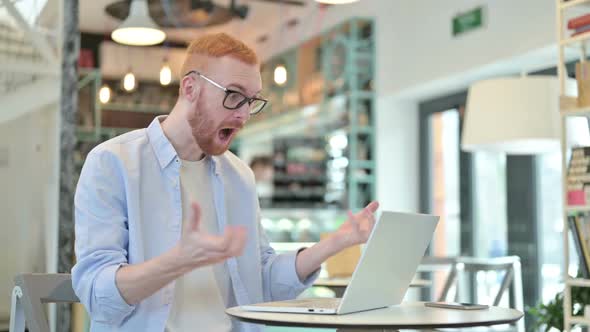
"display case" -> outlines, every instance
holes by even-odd
[[[296,247],[318,241],[321,232],[333,232],[345,219],[348,210],[357,211],[375,199],[375,96],[373,84],[374,74],[374,23],[371,19],[355,18],[344,22],[324,32],[320,35],[268,60],[262,68],[263,90],[271,101],[263,113],[253,118],[239,136],[240,156],[247,162],[254,157],[262,155],[269,157],[274,161],[271,200],[261,200],[263,226],[278,248]],[[273,71],[279,64],[287,67],[289,80],[285,84],[277,85],[273,79]],[[303,237],[295,235],[300,227],[308,228]]]

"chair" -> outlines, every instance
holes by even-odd
[[[457,270],[456,269],[457,258],[453,257],[445,257],[425,256],[422,260],[418,268],[418,272],[423,273],[431,273],[439,271],[448,272],[438,300],[441,301],[447,297],[456,279]]]
[[[11,312],[9,330],[11,332],[25,332],[25,321],[30,332],[49,332],[50,330],[43,304],[48,303],[70,303],[79,302],[78,298],[75,294],[72,287],[70,274],[22,274],[15,277],[15,286],[12,293]]]
[[[459,257],[455,258],[426,257],[421,264],[427,267],[430,266],[430,269],[426,268],[427,271],[432,270],[432,267],[451,266],[440,295],[437,297],[437,301],[451,301],[460,302],[460,288],[459,276],[466,273],[476,274],[482,271],[487,272],[491,271],[504,272],[503,276],[500,281],[500,285],[492,303],[482,303],[495,306],[499,305],[504,295],[509,291],[512,296],[511,301],[511,307],[517,310],[524,312],[523,288],[520,258],[517,256],[505,256],[507,257],[489,258]],[[524,318],[515,323],[518,331],[525,331]],[[457,288],[453,298],[449,297],[450,290],[454,286]],[[479,302],[474,296],[471,296],[470,302]]]

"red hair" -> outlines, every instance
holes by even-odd
[[[237,39],[225,33],[218,33],[214,34],[207,34],[191,42],[188,47],[184,63],[183,64],[180,75],[184,75],[191,70],[197,69],[202,70],[204,68],[196,68],[204,65],[197,59],[198,55],[207,57],[218,58],[228,56],[236,59],[250,65],[254,65],[258,63],[258,58],[256,52],[244,43]]]

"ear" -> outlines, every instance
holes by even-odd
[[[200,93],[200,87],[192,76],[190,75],[183,77],[180,83],[180,90],[181,96],[183,96],[192,103],[196,102]]]

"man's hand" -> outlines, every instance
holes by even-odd
[[[317,270],[326,259],[351,246],[366,242],[373,228],[375,221],[374,213],[376,212],[379,206],[378,202],[374,201],[369,204],[362,210],[356,214],[349,213],[349,218],[339,229],[328,237],[322,240],[311,247],[304,250],[299,253],[296,259],[296,270],[300,280],[305,280],[312,273]]]
[[[355,214],[348,210],[348,218],[346,222],[341,225],[334,235],[338,240],[341,245],[341,249],[344,249],[354,245],[366,243],[375,223],[375,219],[374,214],[377,210],[379,206],[379,202],[373,201],[366,206],[363,210]]]
[[[199,204],[193,201],[192,206],[192,214],[190,218],[184,222],[182,236],[178,246],[180,258],[186,265],[189,270],[203,266],[219,263],[231,257],[235,257],[242,254],[246,241],[246,231],[244,227],[238,226],[227,226],[222,236],[210,234],[201,228],[201,210]]]
[[[209,234],[201,228],[201,211],[198,203],[192,203],[192,216],[183,223],[183,233],[180,242],[170,250],[161,255],[139,264],[125,265],[118,269],[116,273],[116,284],[123,297],[128,304],[134,304],[138,303],[186,273],[196,268],[221,262],[229,258],[241,255],[246,241],[246,230],[242,227],[230,226],[226,228],[224,234],[220,236]]]

